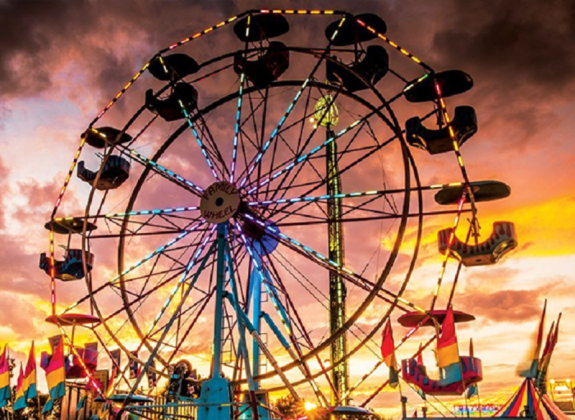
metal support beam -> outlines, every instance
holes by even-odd
[[[329,252],[329,259],[337,263],[341,266],[345,265],[343,234],[343,227],[341,221],[342,208],[340,197],[327,200]],[[331,271],[330,276],[330,331],[332,335],[345,324],[346,315],[345,301],[347,292],[342,276],[337,272]],[[341,182],[337,159],[337,142],[330,142],[326,149],[327,179],[327,194],[333,197],[342,193]],[[332,395],[332,405],[348,405],[349,401],[347,396],[349,387],[348,364],[345,362],[340,364],[332,370],[332,379],[337,395]],[[347,336],[343,333],[331,346],[331,361],[333,366],[347,354]],[[329,127],[326,131],[327,138],[334,137],[335,133]]]
[[[225,283],[225,246],[227,231],[227,223],[218,224],[217,237],[217,266],[216,285],[215,306],[214,329],[213,354],[211,370],[211,378],[218,378],[222,377],[222,337],[223,299]]]

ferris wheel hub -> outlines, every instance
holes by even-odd
[[[235,215],[238,210],[240,203],[240,197],[239,192],[235,185],[226,181],[220,181],[214,183],[207,188],[203,194],[201,199],[200,206],[201,215],[207,222],[217,224],[225,222]]]

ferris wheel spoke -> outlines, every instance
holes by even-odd
[[[195,195],[199,197],[203,194],[204,190],[199,186],[152,160],[144,156],[135,150],[126,147],[122,148],[123,152],[132,157],[138,162],[145,166],[149,167],[156,173],[176,184],[191,192]]]
[[[252,173],[257,165],[259,165],[264,155],[274,140],[284,124],[286,120],[293,110],[306,88],[307,88],[310,81],[314,76],[316,72],[320,67],[329,51],[331,44],[337,35],[339,29],[346,19],[344,15],[340,21],[338,28],[334,33],[329,41],[328,46],[315,65],[310,74],[305,80],[292,101],[279,121],[276,127],[269,138],[263,146],[261,151],[257,153],[256,157],[249,166],[247,173],[240,183],[240,188],[244,187],[249,177]]]
[[[306,256],[312,261],[318,262],[321,266],[333,272],[337,273],[350,282],[369,291],[369,289],[375,287],[375,284],[341,264],[332,260],[308,246],[290,237],[284,233],[279,231],[276,224],[273,226],[255,218],[253,216],[246,214],[245,217],[261,226],[272,236],[287,247],[297,251],[302,255]],[[392,299],[396,300],[409,307],[421,312],[425,312],[425,310],[402,297],[389,290],[381,287],[379,291],[388,296],[388,297],[379,296],[388,303],[393,303]]]
[[[401,219],[401,215],[390,214],[388,215],[371,216],[361,217],[353,217],[341,219],[337,219],[337,221],[342,223],[363,222],[381,220],[394,220]],[[458,214],[458,210],[447,210],[445,211],[434,211],[421,213],[409,213],[405,216],[409,218],[428,217],[457,214]],[[324,219],[323,220],[295,222],[274,222],[274,225],[279,227],[296,226],[316,225],[321,224],[326,224],[330,223],[330,220]],[[471,209],[466,209],[460,213],[468,213],[472,211]],[[290,215],[293,213],[284,212]]]
[[[341,137],[368,118],[376,114],[372,112],[364,117],[357,120],[353,123],[333,136],[325,140],[321,145],[316,147],[309,152],[292,159],[291,162],[284,166],[283,168],[276,171],[258,182],[257,185],[251,184],[249,189],[247,189],[248,194],[252,194],[260,188],[279,177],[288,173],[295,167],[307,161],[312,156],[324,149],[331,143]]]
[[[116,284],[121,278],[165,251],[193,232],[199,230],[197,229],[205,223],[201,222],[193,225],[187,229],[175,238],[172,239],[159,247],[151,253],[131,266],[124,270],[118,275],[114,277],[93,291],[92,294],[96,294],[108,287],[108,286]],[[89,295],[68,306],[62,313],[66,313],[73,309],[83,302],[89,299]]]
[[[335,195],[326,194],[318,196],[310,196],[287,198],[283,198],[274,200],[256,201],[252,201],[247,203],[248,206],[253,206],[257,207],[278,204],[306,202],[311,202],[326,201],[339,198],[339,199],[348,198],[362,198],[374,196],[379,197],[384,195],[405,193],[405,189],[394,189],[392,190],[378,190],[362,191],[349,193],[333,194]]]
[[[283,130],[277,134],[291,152],[294,159],[300,157],[314,138],[320,127],[324,122],[325,119],[331,117],[331,108],[342,91],[343,87],[342,85],[333,96],[329,95],[327,102],[321,107],[314,107],[313,117],[317,117],[320,112],[321,114],[304,142],[302,142],[304,126],[309,117],[307,111],[311,97],[311,89],[308,90],[309,94],[305,104],[304,115],[299,121],[293,124],[300,124],[300,131],[295,151],[287,140],[283,137]],[[306,162],[307,166],[311,167],[312,171],[321,179],[323,177],[309,158]],[[301,165],[293,176],[291,181],[293,182],[305,165]],[[268,181],[264,197],[269,198],[270,183]],[[275,159],[271,160],[269,173],[273,172],[272,168],[274,168]],[[321,99],[326,97],[320,86],[319,89]],[[279,186],[282,187],[286,179],[285,177],[281,179]],[[273,157],[275,158],[275,149]],[[272,197],[275,197],[275,193]]]
[[[219,175],[210,156],[203,139],[198,132],[192,120],[192,117],[187,112],[183,106],[183,104],[181,104],[189,127],[192,132],[194,136],[206,163],[211,172],[213,176],[217,181],[221,180]],[[204,128],[206,128],[205,132],[209,132],[205,119],[201,116]],[[212,147],[217,147],[215,143],[216,142],[212,142]],[[219,149],[216,153],[219,154]]]
[[[126,217],[139,216],[162,215],[167,215],[177,213],[200,210],[198,206],[189,206],[185,207],[174,207],[157,209],[137,210],[128,212],[97,214],[82,216],[67,216],[54,218],[54,222],[60,222],[68,220],[80,220],[87,219],[91,220],[106,219],[122,219]]]
[[[194,302],[186,308],[182,308],[176,315],[175,320],[179,322],[184,318],[188,319],[195,315],[197,310],[199,310],[205,304],[204,300],[209,300],[212,295],[211,293],[208,293],[198,299],[194,300]],[[157,335],[165,329],[170,327],[167,322],[155,328],[157,329],[149,334],[148,339],[155,341],[155,336]],[[169,337],[168,342],[172,341],[175,337]],[[178,342],[172,347],[177,348],[178,346]],[[175,331],[174,334],[178,334]]]
[[[371,150],[345,167],[340,169],[338,172],[325,178],[304,193],[303,196],[307,196],[325,185],[336,176],[340,176],[353,168],[391,143],[398,138],[398,135],[396,134],[380,144],[375,148]],[[282,198],[286,196],[288,190],[285,190]],[[304,206],[309,206],[312,202],[304,204]],[[277,221],[281,222],[285,217],[285,216],[281,219]],[[287,203],[287,206],[293,205],[291,203]],[[428,117],[434,113],[434,112],[428,114]],[[271,217],[274,213],[272,210]]]
[[[244,88],[246,77],[245,71],[242,71],[239,81],[238,97],[234,131],[232,150],[232,157],[229,172],[229,182],[234,183],[235,179],[237,159],[239,138],[240,126],[242,110],[242,104]],[[248,40],[249,36],[251,20],[251,15],[248,15],[247,20],[245,34],[246,39],[244,51],[244,55],[247,55],[247,52],[249,44]]]
[[[204,234],[200,245],[189,259],[184,270],[184,272],[180,277],[177,283],[171,292],[149,328],[148,332],[142,341],[142,346],[146,339],[156,327],[172,302],[176,294],[184,284],[192,270],[199,261],[207,245],[216,229],[216,225],[208,233]],[[208,255],[204,257],[199,271],[194,274],[195,278],[197,278],[203,269],[205,264],[210,256],[208,252]],[[190,290],[193,286],[191,283],[188,290]],[[212,247],[216,244],[215,243],[212,243]],[[181,307],[181,304],[177,306]]]

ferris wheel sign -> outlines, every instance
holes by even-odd
[[[225,181],[213,183],[207,188],[202,196],[200,204],[200,209],[202,216],[207,222],[217,224],[222,223],[228,220],[237,212],[240,201],[239,193],[236,187],[232,184]]]

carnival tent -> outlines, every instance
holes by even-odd
[[[534,385],[532,379],[526,378],[517,391],[500,410],[493,415],[493,417],[530,417],[532,416],[538,420],[569,420],[568,416],[564,414],[546,394],[541,395]]]

